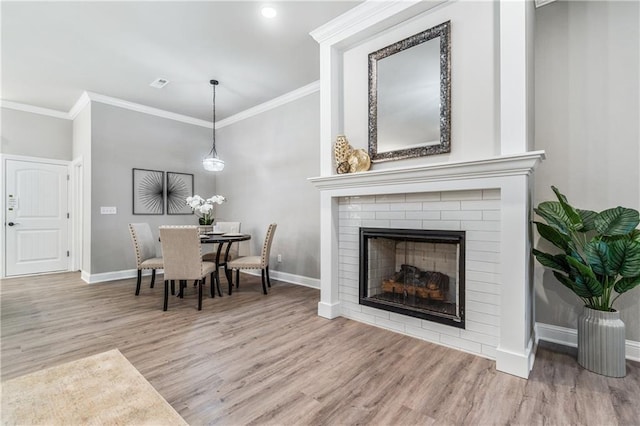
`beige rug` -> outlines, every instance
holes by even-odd
[[[54,425],[183,425],[187,424],[180,416],[152,386],[118,350],[109,351],[23,376],[3,382],[1,386],[2,398],[2,410],[0,417],[3,425],[35,425],[39,424]]]

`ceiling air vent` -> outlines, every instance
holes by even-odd
[[[158,78],[151,83],[150,82],[150,86],[158,89],[162,88],[167,84],[169,83],[169,80],[162,78]]]

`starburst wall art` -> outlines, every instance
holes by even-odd
[[[164,214],[164,172],[161,171],[133,168],[133,215],[160,215]]]

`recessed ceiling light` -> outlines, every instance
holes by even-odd
[[[275,8],[271,7],[263,7],[261,11],[262,15],[266,18],[274,18],[277,14],[277,12]]]
[[[162,78],[158,78],[151,83],[150,82],[150,86],[158,89],[162,88],[167,84],[169,83],[169,80]]]

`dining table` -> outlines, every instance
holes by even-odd
[[[233,243],[237,243],[251,239],[251,234],[235,233],[227,233],[212,231],[201,234],[200,238],[201,244],[218,244],[215,257],[217,266],[216,270],[214,274],[215,283],[218,290],[219,296],[221,296],[220,287],[219,268],[224,267],[229,286],[231,286],[231,273],[226,267],[230,250]],[[221,257],[224,250],[224,257]]]

